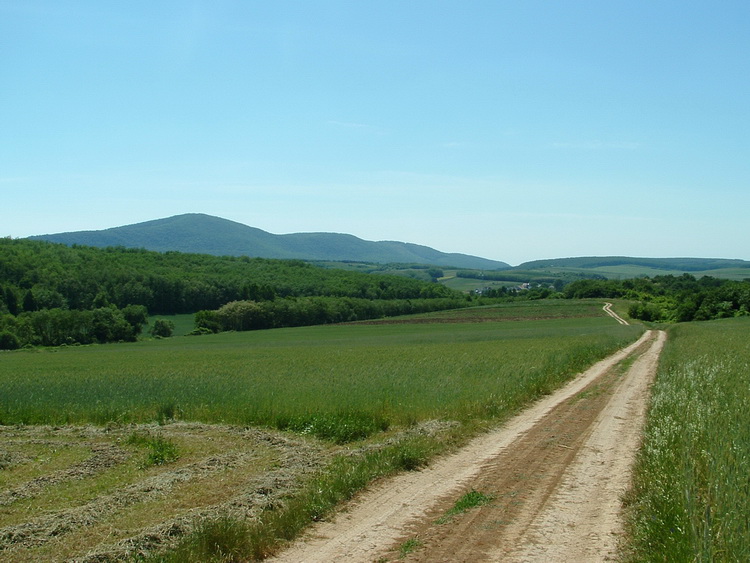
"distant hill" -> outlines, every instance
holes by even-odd
[[[708,275],[718,277],[739,279],[750,278],[750,261],[735,259],[693,258],[647,258],[612,256],[603,257],[584,257],[538,260],[527,262],[518,266],[513,270],[558,273],[581,273],[596,274],[609,278],[623,278],[643,276],[650,276],[688,273],[698,276]]]
[[[184,214],[173,217],[96,231],[83,231],[33,236],[28,238],[71,245],[75,244],[97,247],[119,246],[159,251],[174,251],[215,255],[327,261],[347,261],[381,263],[412,263],[449,267],[495,270],[511,268],[507,263],[459,253],[444,253],[426,246],[394,241],[371,242],[348,234],[326,233],[301,233],[278,235],[222,218],[201,214]]]

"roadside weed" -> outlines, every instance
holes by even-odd
[[[443,516],[435,522],[438,524],[444,524],[450,521],[456,515],[464,513],[473,508],[487,504],[494,500],[494,496],[484,494],[473,489],[457,500],[453,507]]]
[[[421,540],[416,537],[407,540],[400,546],[399,553],[401,559],[418,549],[423,545]]]

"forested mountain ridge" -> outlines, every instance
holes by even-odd
[[[33,236],[31,240],[44,240],[70,245],[77,244],[98,247],[120,246],[160,251],[174,251],[229,256],[239,256],[316,261],[349,261],[379,263],[409,263],[466,268],[476,268],[492,270],[510,268],[506,263],[458,253],[444,253],[426,246],[394,241],[367,241],[351,235],[334,233],[298,233],[278,235],[232,221],[203,214],[184,214],[173,217],[97,231],[84,231]]]

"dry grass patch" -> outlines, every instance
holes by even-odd
[[[314,467],[320,452],[302,439],[290,439],[280,434],[225,426],[194,424],[175,424],[165,426],[147,425],[105,429],[86,427],[0,429],[10,460],[32,459],[31,453],[37,455],[42,435],[52,432],[56,439],[44,438],[44,446],[68,444],[51,450],[76,453],[63,461],[61,456],[48,455],[52,461],[22,476],[20,461],[13,466],[16,472],[11,487],[0,490],[7,502],[0,509],[0,561],[58,560],[63,559],[94,560],[140,556],[170,545],[209,517],[230,512],[246,517],[262,510],[296,486],[301,476]],[[158,441],[173,444],[180,457],[162,464],[145,466],[146,444]]]

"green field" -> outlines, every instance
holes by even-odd
[[[482,309],[472,309],[399,320],[397,324],[361,323],[165,339],[137,343],[72,347],[5,353],[0,364],[0,379],[4,391],[0,399],[0,423],[9,424],[129,423],[159,420],[169,413],[171,418],[216,423],[279,425],[291,417],[321,415],[336,417],[360,414],[398,426],[432,418],[466,420],[502,415],[532,397],[557,387],[566,377],[639,336],[641,327],[620,327],[601,312],[600,303],[559,301],[548,306],[532,303]],[[533,321],[508,323],[508,319]]]
[[[470,292],[478,289],[489,288],[498,289],[502,287],[510,288],[519,286],[519,282],[513,281],[499,281],[457,277],[454,271],[445,270],[445,276],[439,280],[440,283],[454,290],[465,292]]]
[[[116,553],[124,540],[148,557],[153,536],[174,551],[174,561],[229,560],[205,548],[206,537],[237,536],[220,540],[247,555],[263,557],[376,477],[419,466],[429,458],[464,441],[481,429],[498,423],[602,357],[638,338],[644,327],[619,325],[603,313],[600,300],[554,300],[521,302],[338,325],[143,340],[133,343],[31,349],[0,353],[0,561],[78,557],[83,549]],[[631,540],[622,556],[628,561],[750,561],[750,480],[750,317],[672,325],[653,392],[643,447],[638,459],[633,487],[626,499]],[[173,317],[179,335],[191,330],[191,316]],[[255,490],[271,491],[258,506]],[[237,516],[237,504],[252,507]],[[621,315],[628,303],[615,301]]]
[[[750,384],[750,317],[702,323],[688,323],[671,327],[655,385],[643,446],[636,469],[635,487],[628,499],[633,546],[630,555],[630,561],[750,561]]]

